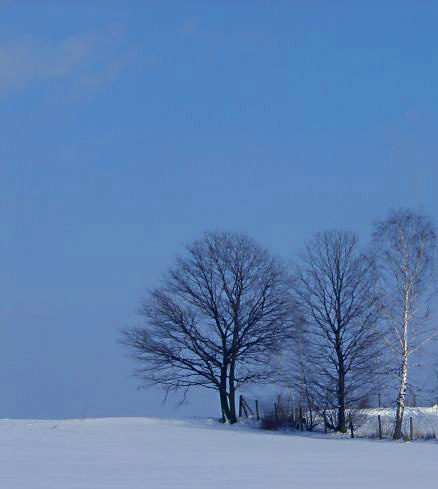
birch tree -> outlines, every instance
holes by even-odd
[[[432,298],[436,290],[435,265],[436,234],[434,225],[430,217],[414,211],[401,209],[390,211],[385,219],[375,223],[373,235],[374,255],[379,270],[383,294],[383,303],[385,319],[385,327],[383,331],[383,338],[396,362],[396,376],[398,380],[398,390],[393,439],[400,439],[403,435],[402,428],[408,382],[408,375],[411,357],[427,342],[437,334],[436,328],[431,328],[429,322]]]
[[[186,251],[166,273],[161,287],[152,290],[142,304],[140,313],[147,320],[144,327],[125,329],[122,333],[122,342],[128,347],[129,355],[140,365],[136,372],[143,385],[159,384],[168,390],[182,390],[186,393],[193,385],[217,390],[224,419],[233,424],[237,420],[235,402],[236,390],[248,384],[267,380],[271,373],[270,358],[280,350],[289,330],[292,308],[288,278],[285,267],[279,259],[245,235],[215,232],[206,234],[186,247]]]
[[[373,377],[377,371],[376,364],[379,356],[377,322],[379,315],[379,301],[376,292],[377,275],[372,261],[360,251],[357,237],[354,233],[343,231],[328,231],[318,234],[307,244],[298,267],[295,294],[298,302],[305,316],[307,333],[306,350],[308,357],[305,362],[311,364],[311,369],[308,373],[314,382],[312,389],[317,391],[321,410],[337,415],[326,419],[326,424],[334,431],[347,432],[346,408],[369,394],[373,387]]]

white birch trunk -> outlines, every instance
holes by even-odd
[[[400,439],[402,436],[402,426],[404,413],[406,392],[407,387],[408,369],[409,344],[408,341],[408,327],[410,315],[409,314],[409,299],[410,301],[409,292],[409,287],[407,287],[404,296],[404,309],[401,341],[402,353],[402,362],[400,376],[400,384],[398,396],[393,439]]]

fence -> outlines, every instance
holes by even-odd
[[[239,417],[252,418],[258,420],[262,420],[263,425],[268,429],[288,428],[302,430],[308,429],[308,424],[311,417],[309,413],[304,411],[302,404],[299,403],[292,399],[278,395],[274,397],[259,399],[252,399],[244,396],[240,396],[239,401]]]
[[[425,440],[432,439],[438,439],[438,413],[436,409],[432,408],[405,408],[402,426],[402,432],[404,440],[410,440],[421,439]],[[358,436],[383,439],[390,439],[393,437],[395,417],[395,409],[388,408],[379,410],[363,410],[364,421],[357,429]]]
[[[243,397],[245,396],[240,395],[239,400],[239,419],[243,416],[247,418],[255,416],[257,421],[260,419],[259,403],[258,399],[254,400],[250,400]],[[252,406],[251,408],[251,404],[253,404]]]
[[[327,432],[327,424],[324,420],[327,414],[316,409],[312,411],[304,408],[303,404],[296,400],[278,395],[278,396],[259,399],[253,399],[241,395],[239,399],[239,417],[260,420],[264,429],[283,429]],[[347,411],[348,430],[351,437],[360,437],[384,439],[392,439],[395,417],[395,408],[380,408],[378,409],[358,409]],[[438,439],[438,408],[416,408],[406,407],[403,419],[402,430],[404,440],[427,439]]]

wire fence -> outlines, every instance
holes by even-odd
[[[327,425],[327,418],[331,415],[336,415],[335,410],[323,411],[319,409],[308,409],[302,402],[287,396],[278,395],[256,399],[245,396],[240,396],[239,403],[239,417],[251,419],[260,422],[262,428],[273,430],[290,430],[328,432]],[[393,435],[395,416],[395,408],[367,408],[346,410],[348,431],[351,436],[384,439],[391,439]],[[434,439],[438,440],[438,407],[406,407],[404,414],[402,426],[403,439],[408,440],[420,439],[427,440]]]

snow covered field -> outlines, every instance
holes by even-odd
[[[270,433],[239,427],[221,426],[212,421],[172,420],[145,418],[114,418],[56,421],[0,420],[0,489],[255,489],[289,489],[293,488],[354,489],[429,488],[436,487],[438,476],[438,444],[434,442],[401,443],[317,436],[305,436]]]

